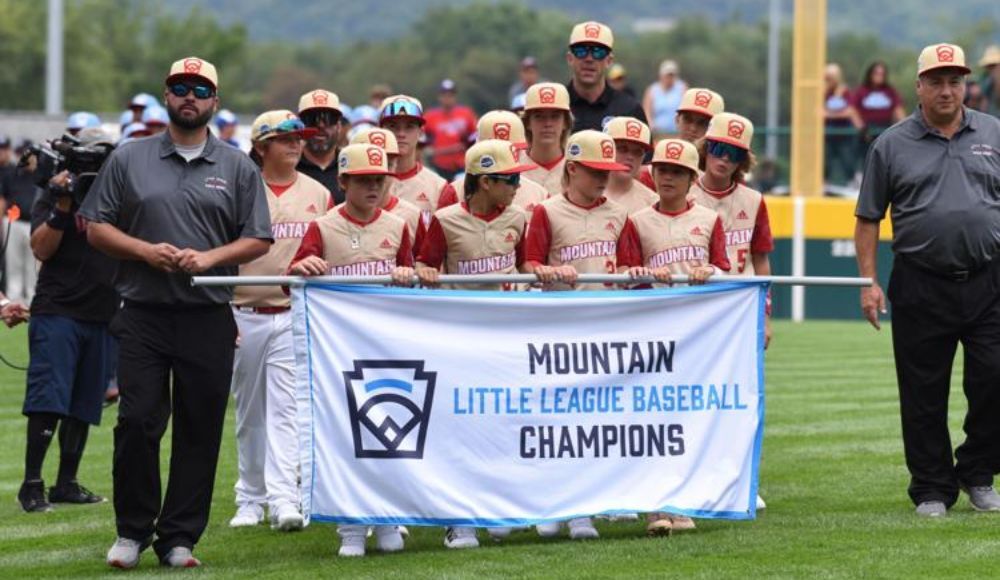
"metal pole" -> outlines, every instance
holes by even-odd
[[[776,130],[779,124],[779,87],[780,63],[781,0],[770,0],[770,8],[768,50],[767,82],[766,103],[766,123],[768,128],[765,145],[765,154],[767,158],[774,160],[778,155],[778,137]]]
[[[288,276],[195,276],[192,280],[192,286],[276,286],[280,285],[299,286],[308,282],[347,285],[385,285],[393,283],[391,276],[316,276],[312,277]],[[710,278],[708,283],[739,282],[766,282],[777,285],[793,285],[851,287],[872,286],[872,278],[865,278],[806,276],[742,276],[718,275]],[[536,283],[538,278],[533,274],[479,275],[452,275],[444,274],[439,277],[441,284],[471,284]],[[579,274],[578,283],[612,283],[619,284],[656,282],[651,278],[632,278],[626,274]],[[678,283],[686,283],[689,278],[685,275],[674,275],[672,281]],[[415,276],[412,283],[417,284],[418,280]]]
[[[792,261],[792,276],[800,277],[805,276],[806,257],[805,244],[805,213],[806,199],[800,196],[792,197],[793,207]],[[805,286],[796,285],[791,288],[791,305],[792,321],[801,322],[805,317]]]
[[[63,21],[64,11],[63,0],[48,0],[47,34],[46,79],[45,113],[50,116],[58,116],[63,114],[63,77],[64,73],[63,56]]]

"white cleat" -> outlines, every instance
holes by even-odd
[[[549,538],[558,536],[560,534],[562,526],[562,522],[550,522],[536,525],[536,531],[540,537]]]
[[[762,497],[758,494],[756,498],[756,509],[759,510],[763,510],[767,508],[767,506],[765,502]]]
[[[250,527],[258,525],[263,522],[264,516],[264,512],[263,507],[258,504],[244,504],[239,506],[235,515],[229,522],[229,526],[233,528],[244,527]]]
[[[121,569],[131,569],[136,567],[139,563],[140,555],[145,546],[140,542],[126,538],[118,537],[113,545],[108,552],[106,560],[109,566]]]
[[[341,557],[364,557],[366,550],[365,546],[367,529],[365,526],[351,525],[340,525],[337,530],[338,534],[341,538],[341,544],[337,554]]]
[[[595,539],[599,538],[599,533],[593,525],[591,518],[586,517],[584,518],[577,518],[573,519],[568,522],[569,534],[570,538],[575,540],[586,539]]]
[[[302,515],[296,508],[289,504],[283,504],[276,507],[271,514],[271,528],[283,531],[298,531],[304,528],[304,519]]]
[[[458,549],[479,548],[479,543],[476,534],[475,528],[469,527],[447,527],[444,544],[448,549]]]
[[[487,529],[487,533],[493,540],[498,541],[509,537],[513,530],[513,527],[492,527]]]
[[[384,552],[394,552],[403,550],[404,546],[404,540],[397,526],[375,526],[374,533],[376,540],[376,546],[379,551]]]

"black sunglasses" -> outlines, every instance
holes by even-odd
[[[501,181],[513,186],[517,187],[520,183],[521,174],[517,173],[512,174],[496,174],[488,175],[488,177],[492,179],[497,181]]]
[[[318,127],[321,122],[325,124],[328,128],[335,125],[339,122],[341,115],[335,111],[328,109],[313,109],[304,111],[300,114],[300,118],[305,125],[309,127]]]
[[[611,51],[610,49],[604,46],[591,44],[579,44],[570,46],[570,52],[578,59],[585,59],[589,53],[595,60],[601,61],[608,57]]]
[[[190,85],[186,83],[176,83],[168,86],[170,93],[177,97],[184,97],[193,92],[196,99],[207,99],[215,96],[215,89],[209,85],[201,84]]]

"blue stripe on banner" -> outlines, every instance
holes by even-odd
[[[408,392],[412,392],[412,385],[404,381],[396,379],[384,378],[366,383],[364,386],[366,392],[370,392],[374,390],[388,388],[399,389]]]
[[[763,435],[765,407],[764,401],[765,397],[765,373],[764,364],[766,313],[766,299],[770,287],[770,283],[763,283],[758,291],[758,314],[757,318],[758,330],[757,334],[758,378],[758,426],[755,434],[752,464],[751,485],[748,510],[750,520],[756,518],[756,499],[759,493],[759,467]]]
[[[682,286],[671,288],[655,288],[636,291],[610,290],[577,291],[522,292],[412,288],[356,285],[340,285],[317,282],[307,282],[304,286],[349,293],[418,296],[500,298],[516,299],[531,298],[622,298],[632,298],[654,296],[677,296],[720,293],[753,285],[768,288],[768,282],[731,282],[717,283],[694,286]]]

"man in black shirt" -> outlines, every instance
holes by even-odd
[[[108,324],[116,309],[118,298],[112,286],[115,262],[89,245],[86,238],[87,223],[76,215],[78,206],[69,189],[69,174],[64,171],[53,178],[48,187],[42,190],[31,209],[31,247],[35,257],[42,262],[35,296],[30,308],[29,344],[30,358],[23,412],[28,418],[25,477],[17,498],[26,512],[49,511],[51,502],[83,504],[100,502],[104,499],[77,483],[76,477],[90,426],[99,424],[105,388],[111,373],[111,340]],[[60,462],[56,484],[46,492],[41,476],[42,463],[58,423]],[[100,129],[88,129],[80,134],[86,142],[111,141]]]
[[[319,130],[316,135],[307,140],[301,159],[296,170],[322,183],[330,192],[334,200],[334,205],[344,203],[344,194],[338,185],[338,168],[336,162],[342,127],[340,121],[343,117],[338,96],[331,92],[320,89],[316,89],[302,95],[299,102],[298,115],[305,125]]]
[[[613,34],[610,28],[603,24],[595,22],[584,22],[575,26],[570,37],[567,61],[574,76],[567,85],[574,122],[573,132],[588,129],[602,131],[608,119],[620,116],[630,116],[648,122],[639,101],[632,97],[607,85],[606,74],[608,69],[614,62],[613,49]]]
[[[36,194],[35,178],[32,167],[18,168],[8,165],[8,169],[0,169],[0,193],[3,197],[4,213],[13,206],[17,206],[17,217],[7,225],[11,230],[4,233],[5,241],[4,264],[7,296],[12,300],[28,303],[33,298],[37,277],[36,264],[29,245],[31,208]],[[19,156],[30,143],[25,142],[17,148],[15,157]]]

